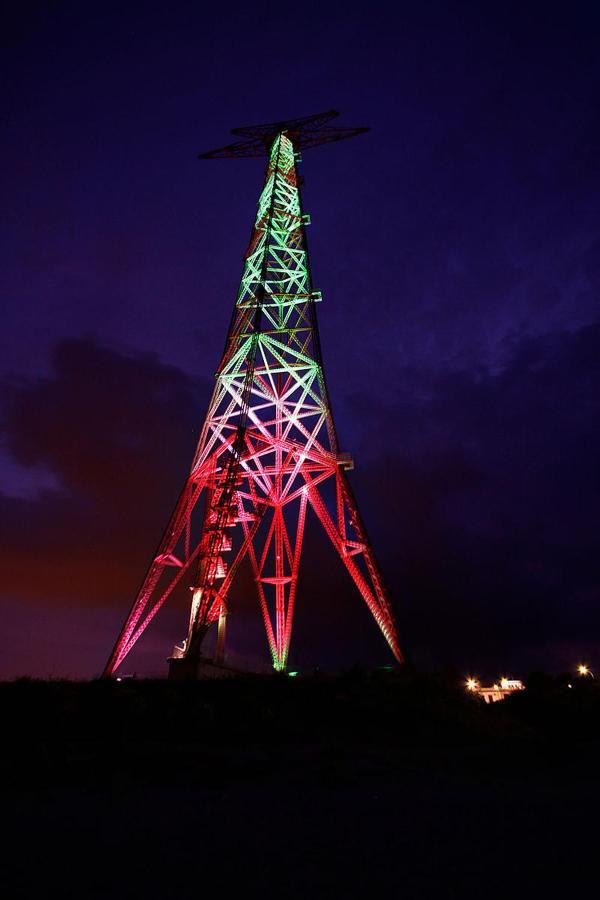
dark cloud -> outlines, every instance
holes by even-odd
[[[46,603],[75,598],[81,603],[107,602],[131,593],[161,533],[190,464],[200,419],[198,399],[204,390],[180,370],[164,365],[151,355],[125,355],[100,346],[92,338],[61,340],[55,351],[50,376],[4,384],[4,446],[17,462],[26,467],[42,466],[55,474],[59,485],[55,491],[43,490],[37,498],[22,499],[5,497],[1,498],[0,539],[4,592],[22,597],[36,597]]]
[[[389,571],[408,643],[438,658],[463,659],[470,654],[484,660],[512,657],[525,661],[522,649],[566,637],[573,641],[600,640],[600,534],[597,522],[600,499],[600,326],[594,325],[572,333],[525,339],[515,347],[511,360],[501,371],[460,372],[420,379],[407,372],[407,386],[400,383],[386,408],[356,399],[365,433],[387,433],[388,452],[355,475]]]

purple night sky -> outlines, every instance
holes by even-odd
[[[187,473],[231,313],[264,170],[262,160],[198,161],[195,153],[228,143],[230,127],[340,109],[340,124],[372,127],[365,137],[305,153],[302,169],[315,288],[324,291],[319,313],[324,356],[342,447],[356,458],[353,483],[394,600],[401,640],[418,665],[492,674],[567,667],[580,658],[600,660],[600,220],[599,13],[595,4],[343,3],[98,3],[15,3],[3,24],[2,261],[0,504],[0,678],[24,674],[86,677],[99,673]],[[299,588],[291,667],[391,661],[385,644],[312,521]],[[138,672],[166,674],[165,657],[185,629],[187,596],[158,617],[133,660]],[[231,637],[233,658],[267,658],[257,607],[246,572]]]

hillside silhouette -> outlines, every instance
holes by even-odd
[[[270,895],[275,882],[282,897],[405,896],[409,897],[534,896],[574,887],[591,873],[596,844],[595,807],[599,798],[597,760],[600,747],[600,692],[593,681],[532,675],[527,690],[490,707],[451,681],[410,673],[353,671],[341,677],[248,676],[230,680],[184,684],[130,680],[81,683],[20,681],[0,684],[5,736],[1,744],[3,793],[11,813],[2,885],[13,897],[45,895],[53,884],[77,883],[83,897],[193,897],[199,889],[232,891],[242,878],[245,896]]]

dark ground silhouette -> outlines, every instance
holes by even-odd
[[[137,681],[75,683],[19,681],[0,685],[3,731],[1,768],[7,837],[3,842],[2,895],[8,897],[74,896],[96,898],[187,898],[218,890],[221,896],[450,898],[568,896],[593,886],[597,839],[596,812],[599,797],[600,691],[592,681],[532,675],[527,691],[489,708],[461,688],[432,677],[355,671],[341,677],[246,677],[229,681],[182,684]]]

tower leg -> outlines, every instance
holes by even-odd
[[[274,532],[275,554],[275,573],[276,581],[275,585],[276,603],[276,638],[278,661],[279,665],[282,665],[285,634],[285,601],[286,585],[283,580],[284,574],[283,555],[284,551],[283,542],[283,516],[281,507],[277,507],[275,511],[275,527]]]
[[[337,491],[338,525],[334,523],[316,486],[307,478],[310,503],[376,621],[397,661],[403,663],[403,656],[399,646],[394,620],[386,590],[355,500],[344,473],[338,473],[336,480]],[[359,556],[363,559],[367,573],[364,575],[356,561]],[[351,528],[354,540],[350,538],[346,528],[346,520]]]
[[[208,472],[190,476],[177,502],[176,506],[152,561],[104,669],[103,677],[111,676],[127,655],[162,606],[196,561],[199,550],[199,544],[192,549],[189,542],[190,519],[206,485],[209,476]],[[183,541],[183,552],[177,547]]]
[[[295,600],[304,531],[308,495],[304,492],[300,498],[294,545],[292,545],[282,507],[275,507],[272,522],[266,537],[262,553],[259,557],[254,546],[250,546],[249,555],[253,570],[268,643],[272,658],[273,668],[277,671],[285,671],[288,659],[292,630]],[[274,557],[275,574],[265,573],[269,559]],[[273,600],[274,587],[275,614],[273,623],[269,608],[269,599]],[[270,599],[267,590],[271,590]]]

